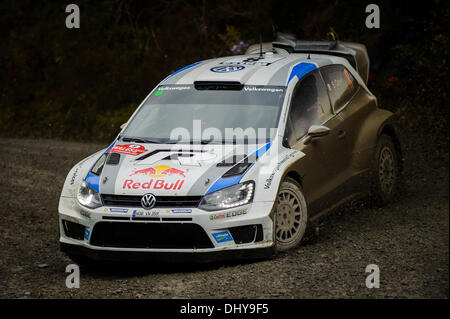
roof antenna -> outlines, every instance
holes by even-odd
[[[262,37],[260,33],[260,58],[263,58],[262,45]]]

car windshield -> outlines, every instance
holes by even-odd
[[[277,126],[285,92],[285,87],[277,86],[244,86],[237,90],[224,90],[198,89],[193,85],[164,85],[158,87],[147,99],[144,104],[130,122],[122,135],[124,141],[163,143],[181,143],[185,142],[196,143],[247,143],[267,141],[271,139]],[[251,136],[256,131],[256,140]],[[233,137],[229,134],[233,132]]]

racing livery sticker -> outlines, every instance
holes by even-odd
[[[187,168],[185,171],[174,168],[168,165],[157,165],[157,166],[145,168],[145,169],[134,170],[134,172],[130,174],[131,178],[125,179],[121,189],[150,189],[159,190],[157,189],[166,190],[180,190],[184,182],[185,174],[188,170]],[[146,180],[139,179],[139,177],[151,177],[151,179],[144,179]],[[169,177],[170,182],[162,179]],[[138,180],[132,179],[135,175]],[[175,176],[176,180],[172,180]]]
[[[160,88],[159,86],[159,91],[177,91],[189,90],[193,89],[189,86],[161,86]]]
[[[276,93],[280,93],[284,91],[282,88],[275,88],[271,87],[267,88],[265,87],[249,86],[245,86],[244,89],[244,91],[253,92],[263,92]]]
[[[244,69],[245,67],[246,66],[238,65],[228,65],[226,66],[217,66],[210,69],[212,72],[221,73],[227,73],[240,71]]]
[[[74,172],[72,176],[70,181],[70,185],[74,185],[76,177],[77,177],[77,175],[79,168],[77,167]]]
[[[124,145],[117,145],[108,150],[107,153],[118,153],[130,155],[135,156],[139,155],[149,150],[145,149],[142,145],[134,144],[126,144]]]
[[[270,52],[266,52],[266,54],[263,58],[259,57],[241,57],[243,56],[234,57],[230,59],[220,63],[221,64],[234,64],[253,65],[259,65],[268,66],[280,60],[282,60],[286,58],[282,56],[268,56],[267,53],[269,53]]]
[[[81,215],[86,217],[89,218],[91,217],[91,213],[82,209],[80,209],[79,212]]]
[[[134,180],[128,179],[124,181],[124,183],[122,187],[124,189],[152,189],[156,190],[160,189],[171,190],[180,190],[184,182],[184,180],[178,180],[174,183],[169,183],[162,180],[157,180],[151,179],[148,181],[143,183],[139,182],[135,182]]]
[[[87,228],[85,228],[84,236],[85,240],[88,240],[90,235],[90,230]]]
[[[355,89],[353,82],[349,73],[347,70],[347,69],[344,68],[344,73],[346,77],[348,83],[352,91],[356,90]]]
[[[217,243],[228,242],[226,241],[231,241],[233,240],[229,231],[221,231],[223,232],[213,233],[212,234]]]
[[[127,213],[128,211],[128,209],[124,208],[105,208],[104,210],[105,212],[120,213]]]
[[[273,179],[275,175],[280,169],[280,168],[282,165],[284,163],[291,158],[292,158],[296,155],[296,151],[293,151],[282,159],[276,166],[273,171],[270,175],[266,180],[266,182],[264,185],[264,189],[268,189],[271,187]]]
[[[192,209],[170,209],[166,211],[168,212],[167,213],[171,212],[172,213],[192,213]]]
[[[239,211],[235,211],[223,213],[213,214],[209,216],[210,221],[211,220],[215,220],[225,218],[233,217],[242,215],[247,214],[247,210],[237,210]]]
[[[134,171],[130,176],[142,174],[143,175],[147,175],[150,177],[158,178],[168,176],[176,175],[181,177],[185,177],[185,172],[189,171],[188,170],[184,171],[174,168],[168,165],[158,165],[158,166],[146,168],[147,169],[142,169]]]

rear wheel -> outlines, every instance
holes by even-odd
[[[373,168],[372,193],[373,201],[379,206],[384,206],[392,201],[396,193],[399,181],[399,158],[394,144],[391,138],[386,135],[381,135],[377,143]]]
[[[293,248],[299,244],[305,233],[307,222],[307,207],[305,198],[302,192],[301,186],[294,180],[288,177],[281,185],[277,197],[277,205],[275,213],[274,234],[275,248],[279,251],[284,251]]]

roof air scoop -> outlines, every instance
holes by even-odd
[[[238,91],[243,89],[244,85],[239,82],[235,81],[195,81],[194,83],[195,89],[200,90],[234,90]]]

